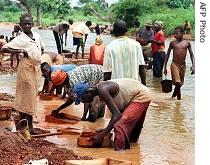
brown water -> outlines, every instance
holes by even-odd
[[[167,94],[161,92],[160,80],[152,78],[152,71],[147,71],[147,86],[151,89],[153,96],[153,101],[148,110],[143,129],[140,137],[137,143],[131,144],[131,149],[129,150],[117,152],[110,148],[83,148],[77,147],[77,135],[63,135],[47,137],[48,140],[68,148],[81,155],[87,155],[99,158],[109,156],[118,159],[130,160],[136,165],[140,164],[143,165],[194,165],[194,138],[195,134],[194,129],[194,123],[195,119],[194,112],[194,76],[190,76],[190,59],[187,57],[187,70],[185,79],[185,83],[182,88],[182,100],[180,101],[171,98],[171,93]],[[42,101],[38,100],[38,108],[37,117],[34,121],[40,122],[35,126],[45,128],[65,128],[71,125],[63,125],[52,124],[44,122],[45,115],[50,114],[51,110],[57,108],[64,101],[56,98],[50,101]],[[15,93],[15,75],[0,75],[0,92]],[[80,122],[77,124],[70,126],[84,129],[96,129],[103,128],[109,120],[107,117],[96,121],[95,123],[85,122]],[[45,31],[37,31],[42,34],[48,50],[55,50],[53,37],[50,31],[45,30]],[[77,106],[72,106],[67,108],[62,112],[70,113],[81,117],[82,113],[82,105]],[[90,35],[87,43],[88,45],[92,44],[95,34]],[[106,43],[107,43],[111,40],[111,36],[104,36]],[[194,42],[191,42],[194,50]],[[166,44],[168,47],[168,40]],[[49,35],[44,34],[47,32]]]

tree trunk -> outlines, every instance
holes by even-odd
[[[42,25],[41,18],[41,6],[37,6],[36,11],[37,9],[37,26],[41,26]]]

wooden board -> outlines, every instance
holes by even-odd
[[[101,159],[85,160],[66,160],[65,163],[67,165],[132,165],[132,162],[130,161],[123,160],[119,160],[111,158],[99,158]]]
[[[78,120],[65,118],[62,118],[58,117],[60,118],[51,115],[47,115],[46,117],[45,115],[45,121],[50,123],[65,124],[75,124],[79,121]]]
[[[96,135],[98,133],[96,132],[82,132],[80,136],[78,137],[77,141],[77,145],[80,147],[94,147],[93,144],[93,140],[90,138]],[[111,143],[112,133],[110,133],[105,136],[101,146],[99,147],[112,147],[112,141]]]

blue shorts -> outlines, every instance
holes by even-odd
[[[73,45],[75,45],[79,46],[83,45],[83,38],[77,38],[73,37]]]

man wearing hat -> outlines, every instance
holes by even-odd
[[[145,24],[145,28],[139,33],[139,38],[135,39],[142,45],[142,49],[144,57],[144,58],[146,65],[149,61],[148,57],[152,57],[151,47],[151,43],[146,43],[148,42],[146,41],[152,40],[154,35],[154,31],[152,29],[152,22],[151,20],[147,20]],[[146,42],[144,45],[140,40],[142,40],[142,38],[144,42]]]
[[[161,78],[162,76],[162,72],[164,63],[165,53],[165,37],[164,33],[162,29],[163,29],[163,25],[164,25],[162,21],[155,21],[154,26],[155,34],[152,40],[149,40],[148,43],[151,43],[153,58],[153,76],[156,77]]]

